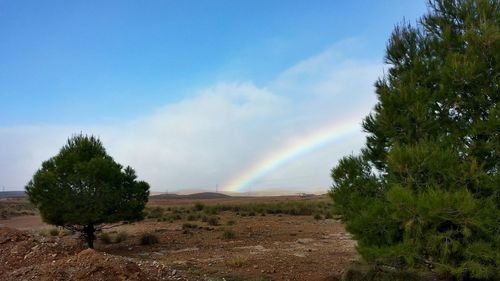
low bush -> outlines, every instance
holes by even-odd
[[[201,202],[196,202],[194,206],[194,210],[200,212],[198,211],[202,211],[204,208],[205,207],[204,204],[200,203]]]
[[[207,222],[210,225],[215,226],[219,225],[219,219],[217,217],[213,216],[209,218]]]
[[[226,264],[231,267],[235,267],[239,268],[247,265],[248,263],[248,258],[244,257],[236,257],[232,259],[226,261]]]
[[[206,207],[204,208],[204,212],[209,215],[215,215],[219,214],[218,208],[213,206],[211,207]]]
[[[49,234],[52,236],[58,236],[60,231],[59,230],[58,228],[52,228],[49,230]]]
[[[13,200],[11,201],[0,201],[0,218],[5,219],[7,219],[16,216],[29,215],[33,215],[37,213],[37,211],[34,205],[28,202]]]
[[[62,229],[59,233],[59,235],[60,237],[73,235],[74,233],[74,231],[67,229]]]
[[[310,216],[317,213],[327,213],[332,207],[331,202],[320,200],[292,200],[288,201],[257,203],[253,202],[249,203],[231,204],[219,204],[212,206],[204,206],[204,213],[215,215],[225,211],[235,212],[237,215],[244,216],[253,216],[259,213],[262,214],[278,214],[301,215],[306,215]]]
[[[129,236],[127,232],[121,231],[123,232],[119,232],[116,236],[115,239],[115,243],[120,243],[124,241],[128,240]]]
[[[143,233],[140,238],[140,244],[143,245],[151,245],[159,243],[159,239],[157,235],[153,233],[149,233],[149,232],[147,233]]]
[[[158,219],[162,218],[164,213],[164,209],[162,207],[156,206],[154,207],[147,207],[144,212],[145,212],[145,216],[148,218],[154,218]]]
[[[182,220],[182,216],[179,214],[172,214],[170,215],[165,219],[171,222],[175,221],[176,220]]]
[[[198,225],[190,223],[185,223],[182,225],[182,229],[185,230],[194,228],[198,228]]]
[[[100,241],[104,244],[110,244],[112,241],[110,235],[107,233],[101,233],[98,237]]]
[[[224,231],[223,236],[224,239],[234,239],[236,237],[236,233],[232,230],[230,229],[228,229]]]

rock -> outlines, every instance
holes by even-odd
[[[301,238],[303,239],[298,239],[296,242],[300,244],[304,244],[309,243],[313,241],[314,241],[314,239],[308,238]]]

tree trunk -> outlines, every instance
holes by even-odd
[[[83,230],[84,232],[84,236],[89,248],[93,248],[93,244],[95,237],[94,232],[95,234],[95,229],[93,224],[89,224],[89,225],[84,226]]]

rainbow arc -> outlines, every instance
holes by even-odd
[[[304,136],[297,138],[286,143],[282,146],[271,152],[266,155],[261,159],[230,180],[228,183],[224,184],[226,191],[235,192],[247,192],[254,183],[278,168],[289,162],[326,145],[333,143],[362,130],[359,123],[359,116],[356,119],[344,120],[320,128]]]

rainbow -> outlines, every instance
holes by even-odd
[[[273,151],[225,184],[225,190],[231,192],[246,192],[251,185],[261,178],[288,162],[328,144],[360,131],[359,117],[337,122],[320,128],[304,136],[290,141],[278,149]]]

